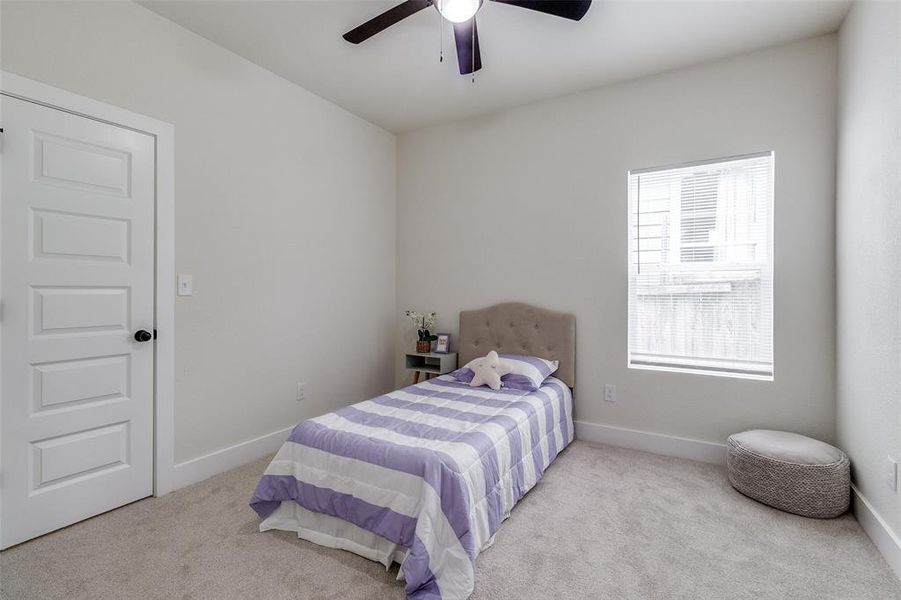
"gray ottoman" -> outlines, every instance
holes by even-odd
[[[841,515],[848,509],[850,497],[850,461],[844,452],[826,443],[794,433],[768,430],[753,430],[731,435],[727,443],[727,464],[729,481],[735,489],[745,495],[770,506],[802,516],[818,518],[831,518]]]

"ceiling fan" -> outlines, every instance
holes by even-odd
[[[459,70],[461,74],[469,74],[482,68],[476,21],[475,17],[485,0],[407,0],[344,34],[343,38],[350,43],[358,44],[404,19],[430,6],[434,6],[441,16],[453,24]],[[520,7],[572,20],[579,21],[589,9],[592,0],[491,0],[491,1]]]

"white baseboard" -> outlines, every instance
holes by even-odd
[[[575,421],[575,437],[581,440],[664,455],[717,464],[725,464],[726,454],[726,446],[723,444],[642,431],[597,424],[583,421]]]
[[[867,499],[856,486],[852,485],[852,510],[857,520],[896,575],[901,579],[901,540],[892,530]]]
[[[172,481],[172,490],[178,489],[209,478],[223,472],[243,465],[276,452],[292,430],[292,426],[226,448],[174,465]]]

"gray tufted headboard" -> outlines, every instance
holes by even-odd
[[[459,322],[459,340],[458,349],[460,366],[493,350],[504,353],[529,355],[559,361],[559,367],[554,376],[562,380],[570,387],[575,387],[575,346],[576,332],[574,315],[540,308],[522,303],[502,303],[482,309],[461,311]]]

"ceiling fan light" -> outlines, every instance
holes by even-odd
[[[442,16],[449,21],[456,23],[466,22],[475,16],[481,5],[481,0],[435,0],[437,8]]]

